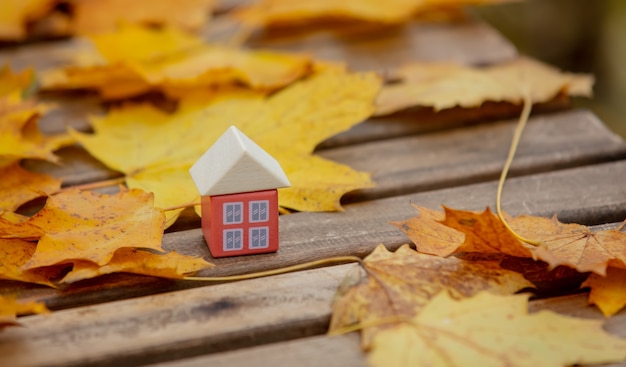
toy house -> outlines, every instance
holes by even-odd
[[[278,221],[278,188],[291,186],[279,163],[270,155],[235,127],[231,126],[198,160],[189,171],[197,188],[201,195],[202,230],[213,257],[221,257],[276,252],[279,246]]]

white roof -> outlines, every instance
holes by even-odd
[[[189,171],[199,192],[203,196],[208,196],[265,190],[291,186],[289,180],[277,160],[270,155],[233,125],[196,161]]]

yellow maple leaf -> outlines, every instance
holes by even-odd
[[[403,81],[383,87],[378,97],[376,115],[384,115],[415,106],[431,107],[436,111],[457,106],[466,108],[479,106],[486,101],[521,103],[526,89],[533,103],[547,102],[561,93],[571,96],[588,96],[592,94],[593,77],[588,75],[565,73],[530,58],[520,58],[512,61],[483,68],[471,67],[453,64],[425,63],[418,63],[401,68],[395,76]]]
[[[53,137],[47,137],[41,134],[38,128],[37,122],[40,115],[46,111],[46,108],[31,101],[20,101],[16,94],[6,98],[0,99],[0,166],[5,166],[24,158],[29,158],[46,160],[55,162],[59,159],[51,152],[68,143],[63,138]]]
[[[74,268],[59,282],[64,283],[72,283],[78,281],[116,272],[122,272],[168,278],[179,279],[203,269],[213,266],[213,265],[200,258],[179,254],[174,251],[164,254],[156,254],[138,249],[132,248],[123,248],[116,251],[111,260],[105,265],[99,266],[91,262],[82,261],[74,262]]]
[[[0,39],[5,40],[21,40],[27,36],[27,31],[26,26],[28,22],[38,19],[47,13],[59,0],[3,0],[0,6]]]
[[[25,92],[30,88],[35,81],[35,77],[33,69],[26,69],[18,73],[14,73],[8,65],[0,67],[0,98],[4,98],[14,94],[18,94],[24,97]]]
[[[147,105],[128,106],[112,112],[104,118],[92,119],[95,134],[71,133],[90,153],[110,167],[125,174],[127,186],[155,193],[155,205],[163,209],[195,202],[199,196],[187,170],[217,139],[231,124],[236,126],[279,161],[290,180],[292,188],[279,190],[279,200],[281,206],[303,211],[337,210],[341,208],[339,200],[345,192],[373,185],[369,175],[313,155],[315,145],[367,118],[372,111],[372,102],[380,85],[380,79],[373,73],[345,73],[334,71],[315,75],[308,79],[297,83],[269,97],[264,97],[258,94],[237,92],[208,96],[185,97],[176,113],[168,114]],[[168,211],[168,225],[175,221],[178,211]],[[110,146],[117,146],[113,152]]]
[[[23,169],[18,162],[0,168],[0,176],[2,179],[0,182],[0,211],[14,211],[21,205],[31,200],[46,194],[54,192],[60,189],[61,181],[49,175],[33,173]]]
[[[412,319],[381,331],[374,338],[368,360],[372,366],[468,366],[507,366],[518,367],[555,366],[619,362],[626,358],[626,341],[606,333],[603,329],[601,321],[573,318],[545,310],[529,315],[527,309],[528,295],[499,296],[483,292],[471,298],[455,300],[445,292],[441,292]]]
[[[18,326],[17,315],[23,314],[42,313],[48,313],[49,311],[45,305],[45,304],[38,302],[32,302],[22,303],[13,298],[0,295],[0,329],[9,326]]]
[[[27,222],[42,229],[44,233],[38,242],[36,250],[31,258],[24,266],[25,270],[58,264],[69,263],[78,260],[89,261],[99,265],[107,264],[113,256],[115,251],[121,248],[132,247],[148,248],[162,252],[161,243],[164,227],[164,214],[153,206],[153,196],[140,190],[124,190],[114,195],[106,195],[88,191],[81,191],[72,189],[50,197],[43,208]]]
[[[404,245],[394,253],[389,252],[383,245],[379,245],[362,263],[367,275],[367,279],[359,282],[352,288],[337,296],[333,304],[333,312],[330,328],[331,333],[351,325],[374,325],[384,320],[408,318],[415,316],[424,305],[435,295],[444,290],[458,298],[467,297],[484,290],[500,294],[511,294],[524,288],[533,288],[532,284],[526,280],[518,273],[501,268],[497,262],[487,261],[465,261],[455,258],[444,258],[421,254]],[[378,331],[378,327],[366,327],[362,339],[364,346],[368,346],[373,335]]]
[[[152,25],[170,25],[189,30],[197,30],[208,22],[215,0],[134,0],[130,2],[123,0],[102,0],[82,1],[72,2],[72,18],[73,30],[79,34],[89,34],[115,30],[120,23],[136,23]]]
[[[30,94],[30,90],[33,84],[33,70],[25,70],[19,73],[13,73],[7,66],[0,68],[0,167],[6,166],[23,158],[30,158],[57,161],[57,157],[52,152],[60,147],[72,142],[66,134],[46,136],[39,131],[37,123],[40,116],[47,111],[48,107],[37,103],[31,99],[24,99]]]
[[[606,270],[606,275],[602,276],[594,273],[590,275],[588,279],[580,287],[589,287],[591,288],[588,300],[590,304],[594,304],[600,309],[604,316],[608,317],[614,315],[626,306],[626,267],[622,262],[619,267],[609,266]]]
[[[42,88],[55,90],[72,89],[94,89],[99,91],[104,98],[121,98],[143,93],[155,88],[166,91],[204,87],[243,85],[266,92],[281,88],[311,72],[312,64],[308,56],[291,55],[276,52],[244,50],[224,46],[205,44],[202,39],[184,33],[174,28],[153,29],[132,25],[126,25],[116,32],[93,35],[90,39],[100,54],[100,62],[89,65],[75,66],[47,71],[41,74]]]

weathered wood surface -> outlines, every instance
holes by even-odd
[[[25,328],[9,329],[0,335],[0,355],[5,365],[34,366],[111,365],[136,365],[247,347],[320,334],[324,332],[330,316],[330,304],[339,284],[349,268],[357,265],[341,265],[265,278],[179,291],[56,312],[53,316],[39,315],[22,318]],[[598,310],[587,305],[583,294],[530,302],[531,310],[548,309],[579,317],[602,318]],[[626,310],[611,318],[607,331],[626,337]],[[355,346],[352,339],[342,338],[348,341],[344,347],[355,357]],[[266,353],[267,363],[275,362],[277,357]],[[301,348],[309,349],[313,346],[297,343]],[[326,356],[319,356],[315,363],[321,363]],[[248,352],[244,351],[244,357],[252,357]],[[325,343],[337,342],[329,339]],[[357,354],[356,361],[362,360]]]
[[[324,366],[331,367],[354,366],[367,366],[366,358],[359,350],[359,339],[356,333],[337,336],[328,336],[324,335],[304,338],[297,340],[214,354],[209,356],[201,356],[175,361],[164,362],[150,365],[152,367],[188,367],[221,366],[240,367],[249,366],[251,360],[258,365],[280,367],[285,366]],[[591,319],[602,320],[602,315],[593,308],[587,305],[586,293],[543,300],[532,301],[529,308],[531,312],[547,309],[566,315]],[[612,334],[621,337],[626,337],[626,313],[622,312],[606,323],[605,329]],[[603,365],[604,367],[624,365],[622,364]]]
[[[495,181],[412,194],[347,205],[345,212],[333,213],[296,213],[280,217],[281,250],[276,253],[255,256],[253,261],[246,257],[212,259],[208,253],[200,228],[165,234],[163,247],[183,253],[205,257],[218,266],[198,273],[205,276],[241,274],[291,265],[332,256],[347,255],[366,256],[381,242],[392,250],[408,242],[405,235],[387,222],[406,219],[417,214],[410,203],[437,209],[442,205],[465,210],[482,210],[487,206],[494,207],[496,187]],[[503,209],[513,215],[526,214],[549,216],[557,214],[562,221],[580,223],[589,225],[620,221],[626,218],[626,185],[620,185],[626,175],[626,161],[592,165],[510,179],[504,188]],[[101,301],[124,298],[197,286],[193,284],[145,277],[117,276],[108,276],[103,289],[103,279],[87,282],[83,285],[75,285],[62,292],[42,287],[30,287],[21,291],[24,298],[43,298],[52,308],[64,308]],[[17,288],[7,287],[5,291]]]
[[[0,333],[0,366],[140,365],[159,362],[161,366],[249,365],[362,366],[366,363],[356,334],[333,337],[325,336],[333,296],[346,271],[355,265],[336,265],[284,275],[223,284],[177,281],[122,274],[115,274],[80,282],[60,290],[0,280],[0,294],[19,294],[22,299],[43,299],[55,312],[50,315],[21,317],[24,328],[10,328]],[[393,116],[371,119],[319,145],[318,154],[372,173],[378,187],[346,195],[344,213],[295,213],[280,217],[281,249],[277,254],[217,259],[211,259],[195,216],[185,216],[164,236],[164,248],[202,257],[218,265],[198,275],[232,275],[276,268],[343,254],[365,257],[379,242],[394,250],[409,240],[388,221],[405,219],[417,214],[410,203],[438,209],[442,204],[458,209],[481,210],[494,204],[497,178],[512,136],[515,118],[521,107],[503,103],[487,103],[477,109],[453,109],[436,114],[428,109],[412,109]],[[582,110],[565,110],[569,101],[561,97],[534,109],[537,114],[530,120],[504,191],[503,208],[511,214],[558,215],[561,220],[603,226],[626,219],[626,143],[606,129],[592,113]],[[345,61],[354,69],[385,72],[410,60],[454,60],[468,64],[490,64],[515,57],[515,48],[485,24],[474,20],[459,24],[410,24],[373,33],[365,28],[342,29],[338,34],[322,30],[309,34],[256,33],[246,45],[310,53],[322,58]],[[101,114],[108,108],[93,95],[76,94],[70,96],[46,95],[44,99],[62,106],[41,121],[41,129],[47,133],[62,132],[69,126],[89,132],[88,114]],[[57,166],[30,161],[25,164],[29,169],[56,174],[64,179],[67,186],[118,177],[79,147],[68,147],[59,152],[65,165]],[[39,70],[68,63],[74,50],[85,48],[84,42],[63,40],[0,50],[0,63],[7,62],[19,69],[31,64]],[[549,309],[566,314],[602,319],[598,309],[587,305],[585,293],[531,301],[531,310]],[[605,329],[614,334],[626,338],[626,310],[608,320]]]

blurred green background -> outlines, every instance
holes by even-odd
[[[491,24],[515,44],[520,52],[532,56],[568,71],[592,73],[596,78],[593,99],[574,99],[575,106],[592,109],[606,125],[621,136],[626,137],[626,57],[626,0],[526,0],[494,6],[480,7],[476,9],[480,16]]]

